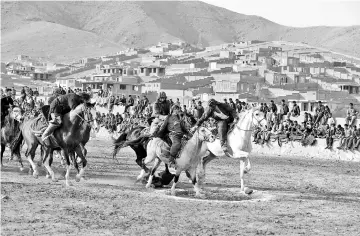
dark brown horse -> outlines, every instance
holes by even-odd
[[[67,186],[71,185],[69,178],[71,166],[70,158],[72,159],[76,168],[78,168],[78,164],[82,164],[82,168],[78,172],[76,176],[76,181],[80,181],[84,173],[87,162],[83,153],[84,149],[80,146],[84,140],[89,139],[90,135],[91,127],[98,129],[98,125],[95,119],[96,110],[94,108],[94,104],[80,104],[76,109],[64,115],[62,125],[59,129],[55,130],[53,137],[50,137],[47,141],[43,142],[40,137],[36,136],[37,131],[33,130],[32,125],[35,121],[34,119],[23,123],[21,130],[21,136],[24,138],[28,148],[26,154],[31,165],[34,171],[33,176],[38,177],[38,172],[36,166],[33,161],[36,149],[39,144],[42,146],[44,153],[42,160],[48,172],[54,181],[58,181],[57,180],[51,167],[52,157],[52,152],[57,149],[61,149],[66,161],[67,169],[65,177]],[[75,152],[80,158],[82,162],[77,163],[75,159]]]
[[[9,114],[4,117],[4,120],[0,121],[4,123],[4,125],[1,129],[1,166],[3,166],[3,156],[6,146],[10,147],[11,155],[10,160],[14,154],[16,155],[20,164],[20,171],[23,171],[23,166],[21,156],[20,154],[20,150],[14,150],[14,146],[15,142],[13,142],[17,139],[20,134],[20,125],[24,117],[23,116],[23,110],[19,107],[16,106],[11,110]]]

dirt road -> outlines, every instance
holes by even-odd
[[[18,165],[15,161],[8,163],[1,169],[1,235],[299,235],[359,235],[360,229],[360,163],[338,162],[292,158],[264,157],[253,156],[252,161],[252,170],[246,177],[246,182],[256,191],[250,198],[239,194],[238,160],[226,158],[213,161],[208,167],[205,189],[208,200],[192,200],[192,186],[188,182],[184,173],[181,177],[176,197],[167,196],[168,189],[145,189],[143,185],[133,183],[140,170],[134,160],[134,154],[130,149],[122,150],[118,158],[119,164],[110,159],[111,149],[109,144],[103,141],[94,140],[87,143],[89,167],[86,173],[88,180],[78,183],[74,181],[75,169],[72,174],[73,188],[66,188],[64,179],[60,179],[56,184],[45,178],[45,169],[41,167],[40,177],[36,179],[27,175],[27,167],[23,174],[19,172]],[[58,178],[63,170],[56,159],[54,165]]]

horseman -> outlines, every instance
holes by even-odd
[[[180,117],[181,110],[180,106],[176,105],[173,105],[171,109],[170,113],[166,118],[164,122],[159,131],[158,131],[156,136],[161,137],[163,138],[166,133],[169,133],[169,137],[172,143],[171,147],[170,148],[170,152],[169,163],[171,164],[175,164],[175,159],[180,150],[181,146],[181,140],[184,134],[191,136],[191,135],[188,130],[185,129],[183,118]]]
[[[169,100],[167,100],[167,97],[165,92],[160,92],[158,96],[158,98],[154,105],[152,116],[152,117],[148,119],[148,121],[149,125],[154,118],[156,119],[165,120],[168,116],[170,113],[171,106]],[[137,143],[141,140],[146,137],[151,137],[147,134],[141,134],[137,139],[129,141],[127,141],[124,143],[124,147],[128,145],[136,144]]]
[[[57,97],[62,95],[62,90],[60,88],[56,88],[53,92],[53,94],[48,100],[48,102],[49,106],[52,102],[52,101],[56,99]]]
[[[6,96],[2,98],[1,99],[1,127],[3,127],[5,118],[9,113],[9,108],[12,108],[14,106],[14,102],[12,98],[11,99],[11,94],[12,90],[10,89],[6,89]]]
[[[170,101],[168,100],[165,92],[160,92],[157,100],[154,105],[153,117],[161,120],[165,120],[170,113],[171,105]]]
[[[76,108],[80,104],[88,102],[90,99],[90,95],[86,93],[77,94],[71,93],[72,94],[68,94],[59,96],[52,101],[50,105],[49,118],[53,119],[49,122],[49,124],[47,128],[42,135],[42,140],[44,141],[49,137],[51,136],[55,129],[56,129],[61,126],[62,122],[62,117],[67,113]]]
[[[193,132],[204,122],[211,118],[215,119],[217,121],[217,125],[220,142],[222,148],[225,154],[229,153],[228,152],[226,142],[227,139],[228,125],[229,124],[233,122],[236,123],[237,118],[237,114],[235,110],[230,107],[228,103],[222,103],[218,102],[214,99],[210,99],[208,102],[208,106],[205,110],[204,114],[201,117],[197,122],[195,126],[191,129],[191,132]]]

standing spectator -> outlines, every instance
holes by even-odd
[[[236,110],[239,114],[242,110],[242,104],[241,103],[237,98],[235,102]]]
[[[148,98],[144,95],[142,101],[142,105],[144,108],[148,106],[147,105],[149,104],[149,102]]]
[[[112,94],[109,99],[109,112],[111,112],[112,111],[115,104],[115,98]]]
[[[281,122],[283,119],[283,117],[287,115],[289,111],[288,105],[286,103],[284,99],[282,99],[282,102],[280,106],[280,110],[278,114],[278,118]]]
[[[357,117],[358,113],[358,112],[354,107],[353,103],[350,103],[346,113],[346,117],[345,119],[347,125],[348,123],[351,127],[353,125]],[[349,123],[350,120],[350,125]]]
[[[326,145],[327,145],[325,149],[332,149],[334,137],[335,137],[336,129],[335,130],[335,125],[333,122],[326,131]]]
[[[224,98],[224,103],[227,104],[228,104],[227,100],[228,99]]]
[[[288,113],[287,117],[288,117],[289,120],[291,116],[296,117],[300,116],[300,109],[296,102],[297,101],[293,101],[293,105],[292,110]]]
[[[126,98],[124,94],[123,94],[121,99],[120,100],[120,104],[124,106],[126,106],[126,102],[127,104],[126,99]]]
[[[14,87],[12,87],[12,96],[14,99],[16,95],[16,91]]]
[[[194,111],[192,110],[196,109],[197,105],[196,104],[195,99],[192,99],[190,106],[191,111]]]
[[[360,146],[360,127],[353,133],[355,133],[355,137],[353,141],[352,151],[353,150],[358,149]]]
[[[323,106],[321,101],[318,101],[318,105],[315,110],[314,121],[314,125],[315,125],[319,124],[324,115],[325,109],[324,104]]]
[[[179,99],[178,97],[175,103],[175,105],[179,106],[180,108],[181,106],[181,104]]]
[[[129,107],[134,105],[134,100],[130,94],[127,102],[127,105],[125,107],[125,111],[123,112],[127,112],[127,111]]]
[[[271,100],[271,102],[269,106],[270,110],[275,114],[277,114],[277,107],[273,100]]]
[[[102,88],[101,87],[98,91],[98,95],[99,97],[103,97],[103,94],[104,92]]]
[[[232,99],[233,98],[229,98],[229,103],[230,107],[236,111],[236,106]]]
[[[198,105],[196,107],[193,111],[193,113],[192,113],[194,117],[196,120],[200,119],[204,112],[204,107],[203,109],[202,102],[200,101],[198,101]]]

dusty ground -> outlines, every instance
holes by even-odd
[[[45,178],[45,170],[41,167],[41,176],[37,179],[27,175],[27,169],[20,174],[17,162],[6,163],[1,172],[1,235],[8,235],[295,235],[299,234],[310,235],[359,235],[360,223],[360,163],[336,162],[304,159],[254,156],[252,160],[253,169],[246,179],[250,187],[257,190],[250,199],[239,194],[238,161],[226,158],[213,161],[209,166],[205,188],[209,199],[223,198],[237,201],[190,200],[184,196],[192,198],[191,187],[184,174],[178,187],[178,197],[167,196],[168,190],[146,189],[140,184],[134,185],[135,177],[139,171],[134,160],[134,155],[129,148],[121,152],[117,163],[110,159],[111,149],[107,143],[98,140],[90,142],[87,146],[89,150],[87,175],[88,181],[77,183],[73,180],[74,188],[66,188],[62,178],[56,184]],[[57,176],[63,171],[59,167],[59,159],[54,164]]]

